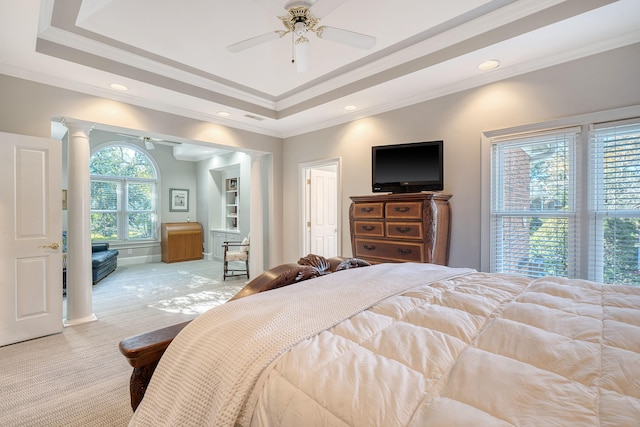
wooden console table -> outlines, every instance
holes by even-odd
[[[203,250],[202,227],[200,223],[194,222],[184,222],[180,223],[161,223],[161,239],[162,261],[168,263],[192,260],[202,259],[203,255]]]
[[[349,214],[351,237],[353,256],[372,263],[391,262],[417,262],[447,265],[449,249],[451,211],[449,201],[452,195],[437,193],[411,193],[407,194],[388,194],[365,196],[353,196]]]

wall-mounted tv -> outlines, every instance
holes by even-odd
[[[372,147],[372,192],[410,193],[426,191],[433,192],[442,191],[444,187],[443,141],[427,141],[392,145],[376,146]]]

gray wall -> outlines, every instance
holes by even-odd
[[[301,217],[298,182],[298,163],[340,157],[342,161],[342,254],[351,255],[348,227],[349,196],[370,194],[370,147],[374,145],[438,139],[445,139],[445,191],[452,194],[453,218],[450,265],[480,268],[480,203],[481,197],[480,142],[483,131],[534,123],[586,113],[640,104],[640,86],[637,81],[640,65],[640,43],[630,46],[502,81],[401,109],[315,132],[285,139],[283,145],[280,139],[177,116],[6,76],[0,76],[0,131],[46,137],[50,137],[50,120],[54,117],[68,117],[107,125],[121,129],[133,129],[236,148],[242,151],[256,151],[270,153],[273,175],[268,198],[269,227],[265,229],[265,253],[269,253],[269,265],[296,261],[301,255],[299,228]],[[202,200],[199,196],[197,208],[199,213]]]
[[[269,233],[264,235],[264,250],[270,253],[270,260],[275,264],[280,263],[282,255],[281,190],[281,167],[282,143],[281,139],[161,112],[108,99],[67,90],[4,75],[0,75],[0,131],[5,132],[51,138],[51,119],[67,118],[96,124],[96,129],[100,129],[125,133],[129,130],[133,130],[170,140],[230,148],[238,151],[267,153],[273,160],[274,167],[269,172],[274,183],[269,189],[273,192],[267,196],[274,201],[268,213],[269,218],[274,224]],[[161,165],[169,160],[159,146],[157,154],[162,170],[162,192],[168,196],[168,188],[190,188],[193,203],[191,220],[199,220],[203,214],[199,209],[205,201],[198,198],[197,164],[173,163],[166,169]],[[161,221],[180,221],[186,219],[186,214],[168,213],[168,205],[164,204]],[[145,256],[149,253],[134,253],[133,256]]]
[[[283,193],[284,197],[284,224],[300,224],[298,180],[298,163],[338,157],[342,157],[342,255],[351,255],[348,224],[349,196],[371,194],[370,148],[375,145],[442,139],[445,141],[445,192],[452,194],[451,204],[453,212],[450,265],[480,268],[481,157],[481,133],[485,131],[539,122],[581,114],[640,104],[640,85],[637,80],[640,70],[640,43],[630,46],[502,81],[342,125],[286,139],[284,145]],[[286,262],[295,261],[300,255],[298,227],[292,226],[284,228],[284,258]]]

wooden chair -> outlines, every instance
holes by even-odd
[[[249,280],[249,248],[250,246],[248,237],[241,242],[239,241],[225,241],[223,245],[224,250],[223,261],[224,265],[223,280],[229,277],[246,276]],[[242,263],[244,263],[244,268],[241,268]]]

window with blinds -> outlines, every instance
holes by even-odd
[[[593,124],[522,135],[502,136],[491,139],[491,271],[522,274],[533,277],[552,275],[574,278],[582,278],[608,283],[640,285],[640,118],[614,123]]]
[[[576,254],[576,207],[575,164],[576,135],[580,128],[574,128],[503,139],[493,139],[492,144],[492,172],[491,231],[493,251],[492,270],[498,272],[517,273],[535,277],[549,275],[575,277],[575,263],[569,262]]]
[[[157,197],[157,173],[151,159],[137,147],[119,144],[105,146],[94,153],[90,159],[91,185],[91,233],[92,241],[104,241],[118,243],[147,241],[156,239]]]
[[[640,121],[636,119],[630,121],[592,125],[590,143],[590,158],[589,169],[592,179],[590,236],[591,234],[590,275],[597,280],[609,283],[640,285],[639,243],[640,233]]]

